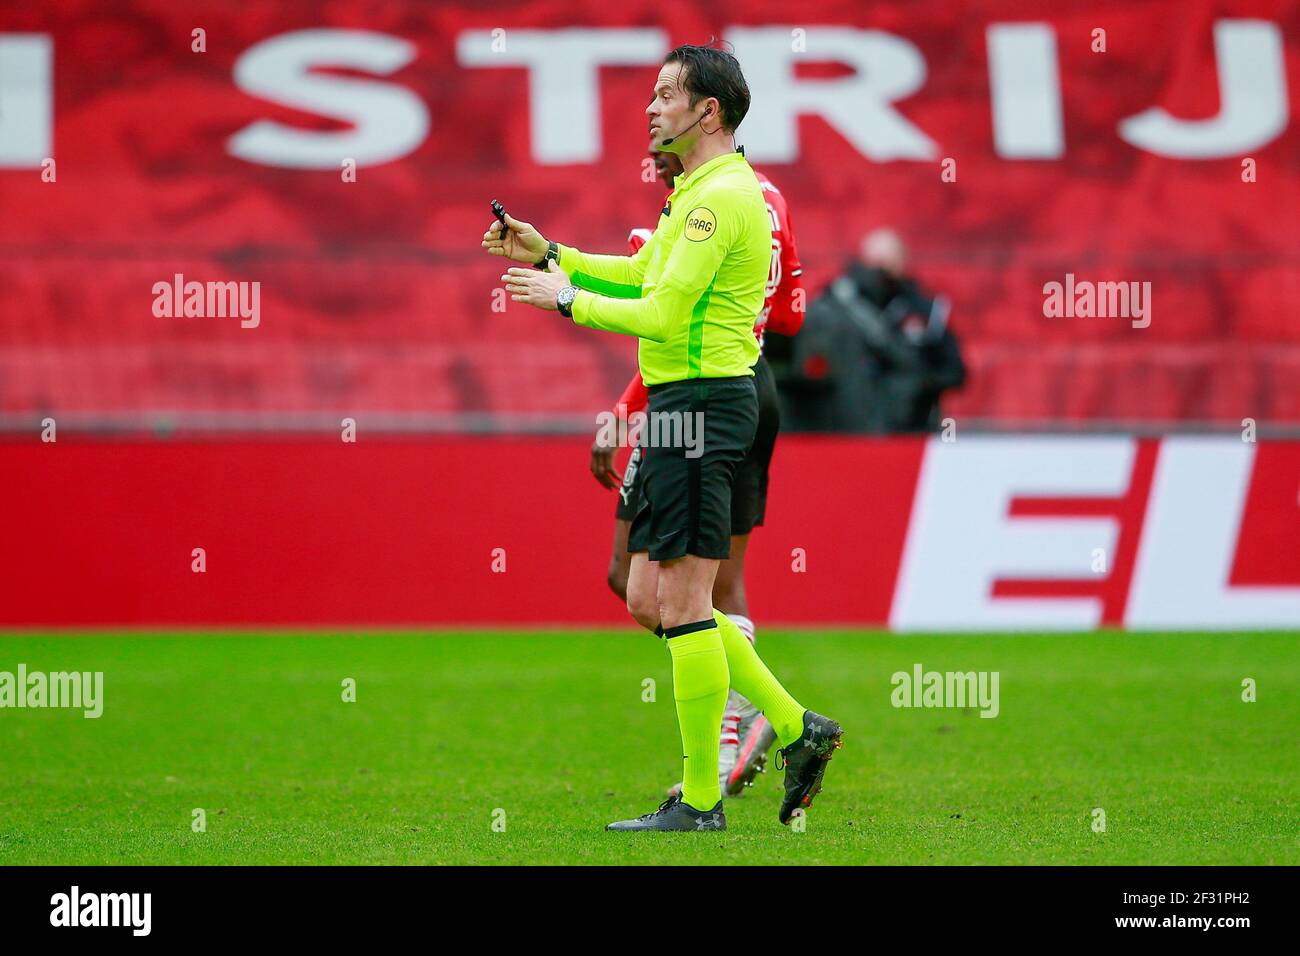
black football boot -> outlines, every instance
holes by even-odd
[[[782,824],[788,824],[795,811],[808,808],[820,790],[826,767],[835,750],[841,747],[842,727],[831,719],[807,710],[804,715],[804,732],[798,740],[777,752],[785,767],[785,792],[779,811],[779,819]]]
[[[726,822],[721,799],[710,811],[701,811],[683,802],[679,794],[670,797],[653,812],[634,819],[610,823],[605,829],[609,831],[672,831],[681,832],[726,830]]]

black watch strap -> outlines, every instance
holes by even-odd
[[[548,266],[548,262],[554,260],[558,263],[558,243],[554,241],[550,241],[548,245],[548,249],[546,253],[539,261],[534,264],[536,268],[545,270]]]

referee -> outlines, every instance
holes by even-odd
[[[729,557],[733,473],[754,441],[759,409],[751,369],[759,357],[753,319],[763,305],[771,255],[771,224],[759,182],[733,137],[749,108],[750,94],[738,61],[729,52],[684,44],[665,57],[646,113],[651,149],[676,153],[683,166],[650,240],[633,256],[592,255],[546,239],[531,225],[506,216],[507,233],[494,221],[482,241],[490,253],[535,266],[539,271],[512,267],[501,277],[513,300],[560,312],[578,325],[639,337],[639,367],[649,393],[649,433],[675,434],[661,423],[699,423],[703,435],[677,428],[678,441],[644,449],[642,500],[629,531],[628,609],[637,622],[664,638],[672,658],[675,699],[683,750],[683,789],[649,815],[608,825],[609,830],[706,831],[726,828],[717,772],[721,721],[730,686],[763,711],[780,740],[786,770],[780,822],[811,803],[843,732],[837,722],[805,709],[780,685],[733,622],[712,607],[712,591],[720,560]]]

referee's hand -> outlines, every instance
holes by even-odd
[[[569,276],[553,260],[549,260],[545,271],[515,267],[510,267],[501,277],[505,289],[511,296],[512,301],[526,303],[545,310],[556,311],[558,307],[556,300],[559,291],[570,284]]]
[[[547,253],[549,243],[531,224],[519,221],[506,213],[505,217],[509,230],[503,239],[501,232],[501,223],[494,219],[483,238],[482,247],[493,255],[505,257],[513,261],[528,263],[536,263]]]

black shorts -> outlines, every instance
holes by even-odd
[[[754,381],[758,402],[758,423],[753,445],[738,467],[733,481],[731,505],[731,535],[743,535],[764,524],[771,461],[780,426],[778,395],[773,375],[765,358],[761,354],[754,368]],[[629,458],[616,505],[616,520],[633,521],[640,504],[643,448],[635,446]]]
[[[758,419],[758,404],[753,375],[727,378],[692,379],[649,387],[648,423],[641,436],[641,452],[635,468],[640,481],[640,497],[629,533],[628,553],[646,551],[653,561],[669,560],[688,554],[711,559],[726,559],[730,554],[732,489],[739,467],[755,441]]]

